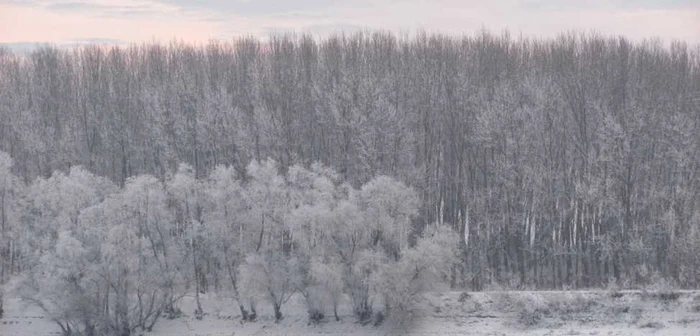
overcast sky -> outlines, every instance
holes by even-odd
[[[322,36],[339,31],[352,31],[360,29],[381,29],[410,33],[419,29],[454,34],[472,34],[483,27],[496,33],[508,28],[512,35],[553,36],[563,31],[573,30],[594,31],[606,34],[620,34],[636,40],[648,37],[658,37],[665,40],[678,39],[700,44],[700,0],[479,0],[351,0],[91,0],[0,0],[0,43],[19,46],[27,43],[48,42],[60,44],[94,42],[113,43],[179,40],[202,42],[212,39],[225,39],[242,35],[269,36],[270,33],[286,31],[307,32]]]

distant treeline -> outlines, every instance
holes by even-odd
[[[131,175],[151,174],[163,181],[184,161],[192,167],[195,179],[205,179],[217,165],[231,165],[243,176],[248,163],[273,158],[283,171],[296,164],[308,167],[317,161],[336,170],[342,180],[358,188],[379,175],[389,175],[418,191],[420,211],[413,221],[414,235],[433,222],[452,226],[462,239],[461,267],[455,270],[454,285],[480,289],[490,285],[545,288],[602,286],[614,281],[624,285],[643,285],[664,278],[685,287],[696,287],[700,279],[700,48],[677,42],[666,45],[658,41],[634,43],[622,37],[570,34],[547,40],[498,36],[484,32],[466,37],[425,34],[403,39],[389,33],[367,33],[318,39],[308,36],[274,36],[266,42],[250,38],[197,46],[175,43],[106,48],[91,46],[68,51],[45,47],[23,57],[0,51],[0,148],[14,159],[13,173],[28,182],[79,165],[122,186]]]

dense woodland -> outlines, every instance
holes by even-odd
[[[38,258],[78,257],[65,244],[104,249],[105,240],[118,249],[135,244],[153,252],[143,261],[168,270],[182,258],[192,258],[192,270],[173,272],[197,292],[222,288],[235,289],[251,270],[292,273],[272,279],[293,279],[292,274],[311,274],[308,265],[289,266],[290,260],[314,260],[329,274],[341,274],[360,267],[343,252],[349,242],[381,256],[365,266],[384,258],[397,265],[417,248],[428,248],[449,229],[457,243],[457,262],[448,261],[449,275],[435,269],[430,272],[459,288],[594,288],[614,283],[624,287],[643,286],[663,279],[683,288],[700,285],[700,47],[656,41],[630,42],[624,38],[572,33],[553,39],[533,39],[484,33],[460,37],[426,34],[403,38],[387,33],[366,33],[317,39],[310,36],[274,36],[265,41],[249,38],[198,46],[178,43],[108,47],[90,46],[66,51],[48,46],[24,56],[0,50],[0,150],[7,153],[1,181],[3,281],[37,271]],[[358,289],[343,277],[324,284],[347,294]],[[149,243],[141,240],[153,234],[151,225],[162,225],[170,230]],[[273,287],[286,287],[270,301],[283,303],[289,286],[275,282]],[[329,249],[335,261],[319,260],[317,249]],[[131,236],[108,235],[122,226]],[[319,183],[298,182],[300,173]],[[174,287],[175,275],[162,283]],[[218,238],[232,240],[215,243],[205,240]],[[356,227],[361,240],[348,231]],[[290,196],[296,192],[322,195]]]

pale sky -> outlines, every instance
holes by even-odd
[[[0,0],[0,44],[19,46],[34,43],[72,44],[93,42],[118,43],[180,40],[190,42],[205,42],[211,39],[227,39],[241,35],[265,37],[272,33],[290,31],[305,32],[320,36],[342,31],[350,32],[362,29],[378,29],[409,33],[419,30],[452,34],[472,34],[484,28],[497,34],[506,29],[513,35],[550,37],[562,32],[573,30],[626,36],[634,40],[655,37],[667,40],[677,39],[700,45],[700,0],[494,0],[488,1],[460,0],[335,0],[123,0]]]

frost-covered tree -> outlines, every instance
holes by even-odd
[[[37,254],[41,254],[43,248],[51,247],[52,243],[57,237],[58,231],[74,228],[78,223],[79,215],[82,210],[99,203],[117,190],[113,183],[107,179],[93,175],[81,167],[72,167],[68,175],[57,170],[49,179],[38,178],[28,189],[27,194],[28,203],[23,218],[27,228],[34,236],[30,243]]]
[[[175,233],[182,243],[180,247],[185,249],[190,261],[187,269],[191,270],[190,278],[194,284],[194,292],[197,304],[195,315],[201,318],[203,313],[199,295],[206,292],[208,286],[206,269],[210,267],[208,255],[206,236],[206,229],[202,220],[202,201],[203,195],[201,182],[196,180],[193,167],[181,163],[176,173],[166,181],[166,187],[169,198],[169,203],[171,210],[174,215]]]
[[[20,197],[24,187],[20,180],[12,173],[13,160],[7,153],[0,151],[0,319],[3,315],[4,311],[3,307],[6,288],[5,287],[14,270],[20,270],[22,266],[18,257],[18,244],[20,244],[19,235],[19,221],[21,213],[21,208]]]
[[[411,221],[418,213],[419,200],[415,191],[399,181],[386,176],[379,176],[361,187],[359,198],[360,207],[369,230],[371,230],[371,245],[382,248],[388,257],[398,260],[401,252],[408,244],[408,238],[411,231]]]
[[[250,214],[251,206],[248,202],[238,172],[231,166],[218,166],[209,176],[204,184],[203,219],[207,229],[208,243],[212,252],[212,257],[222,270],[226,282],[230,283],[234,297],[240,309],[243,320],[256,319],[245,307],[245,301],[246,295],[242,291],[240,280],[240,267],[245,261],[245,257],[247,253],[254,251],[256,235],[251,222]]]
[[[432,225],[426,228],[422,236],[418,238],[416,245],[403,251],[399,261],[394,263],[388,263],[372,275],[371,282],[374,291],[380,295],[384,304],[385,313],[403,323],[413,309],[419,294],[447,287],[453,267],[458,261],[459,239],[455,232],[447,226]]]
[[[355,315],[362,320],[370,319],[373,309],[374,296],[370,284],[371,280],[384,268],[400,259],[403,250],[409,247],[408,235],[412,218],[417,214],[417,195],[412,189],[389,177],[380,176],[365,184],[359,191],[346,184],[338,186],[335,193],[337,197],[330,210],[308,209],[306,213],[313,214],[308,221],[311,227],[318,227],[323,234],[313,241],[325,245],[323,251],[325,266],[317,269],[327,271],[340,271],[345,290],[352,300]],[[333,274],[324,274],[331,283],[329,290],[333,291]],[[307,234],[304,237],[315,237],[319,235]]]
[[[341,321],[338,313],[338,309],[342,299],[344,291],[343,272],[342,264],[335,258],[321,258],[317,257],[310,260],[308,268],[308,277],[309,281],[305,292],[311,320],[325,317],[327,307],[331,307],[336,321]]]
[[[66,192],[66,201],[52,203],[40,197],[29,205],[30,211],[53,210],[40,217],[30,216],[25,220],[40,219],[57,227],[48,229],[35,226],[55,238],[43,238],[38,246],[46,248],[30,268],[17,289],[20,297],[41,307],[60,325],[65,334],[78,333],[93,335],[128,335],[137,330],[150,330],[163,313],[170,313],[187,287],[179,266],[187,260],[187,251],[179,241],[163,184],[152,176],[142,176],[127,180],[124,188],[118,192],[108,185],[97,189],[104,181],[73,170],[69,176],[53,176],[60,181],[38,181],[38,188],[48,191],[70,186],[77,192],[87,193],[100,202],[78,210],[74,223],[71,210],[88,203],[70,202],[70,193]],[[87,181],[94,189],[87,188]]]
[[[272,305],[276,321],[282,320],[283,316],[281,309],[297,288],[296,284],[298,280],[296,264],[298,261],[293,252],[292,233],[286,219],[286,214],[290,211],[291,201],[284,176],[280,175],[276,163],[270,159],[262,163],[252,162],[248,167],[248,180],[246,184],[246,199],[251,206],[249,219],[251,227],[256,236],[254,247],[245,259],[245,263],[241,269],[242,285],[246,292],[265,299]]]
[[[116,192],[116,187],[106,179],[94,176],[80,167],[73,167],[68,175],[58,172],[47,180],[39,179],[28,189],[27,202],[23,217],[25,238],[21,252],[26,261],[25,269],[17,283],[16,293],[19,297],[40,307],[60,326],[66,335],[78,332],[95,335],[106,328],[106,322],[102,318],[101,298],[106,287],[98,269],[103,265],[100,254],[101,244],[105,242],[102,235],[103,221],[98,221],[95,226],[84,225],[80,220],[82,212],[96,205]]]
[[[336,187],[338,176],[332,170],[325,168],[318,164],[314,164],[310,171],[298,166],[291,166],[287,173],[287,181],[294,207],[287,216],[293,235],[293,254],[297,262],[299,282],[296,287],[304,297],[306,301],[310,319],[316,322],[324,318],[327,307],[332,307],[336,319],[338,319],[337,308],[342,290],[342,271],[339,266],[338,257],[333,255],[332,235],[335,228],[332,224],[334,208],[339,199]]]
[[[162,312],[174,315],[177,302],[185,293],[185,272],[189,254],[178,234],[178,228],[175,224],[174,216],[168,206],[168,196],[163,184],[152,176],[144,175],[128,180],[121,193],[103,203],[103,220],[108,221],[109,233],[106,238],[105,260],[110,266],[107,270],[114,273],[111,278],[116,282],[110,286],[116,290],[121,285],[125,286],[123,292],[119,294],[123,300],[133,300],[138,313],[130,317],[131,323],[144,329],[150,329]],[[117,250],[125,246],[129,246],[132,253],[119,254]],[[122,275],[127,278],[121,279]]]
[[[100,284],[104,282],[99,276],[97,270],[100,264],[95,257],[94,251],[88,248],[68,230],[62,230],[58,234],[55,245],[50,252],[42,255],[38,264],[27,273],[18,290],[22,299],[38,307],[53,321],[59,325],[64,335],[68,336],[76,334],[80,335],[93,336],[100,334],[100,330],[106,330],[101,314],[103,308],[100,300],[103,288]]]

